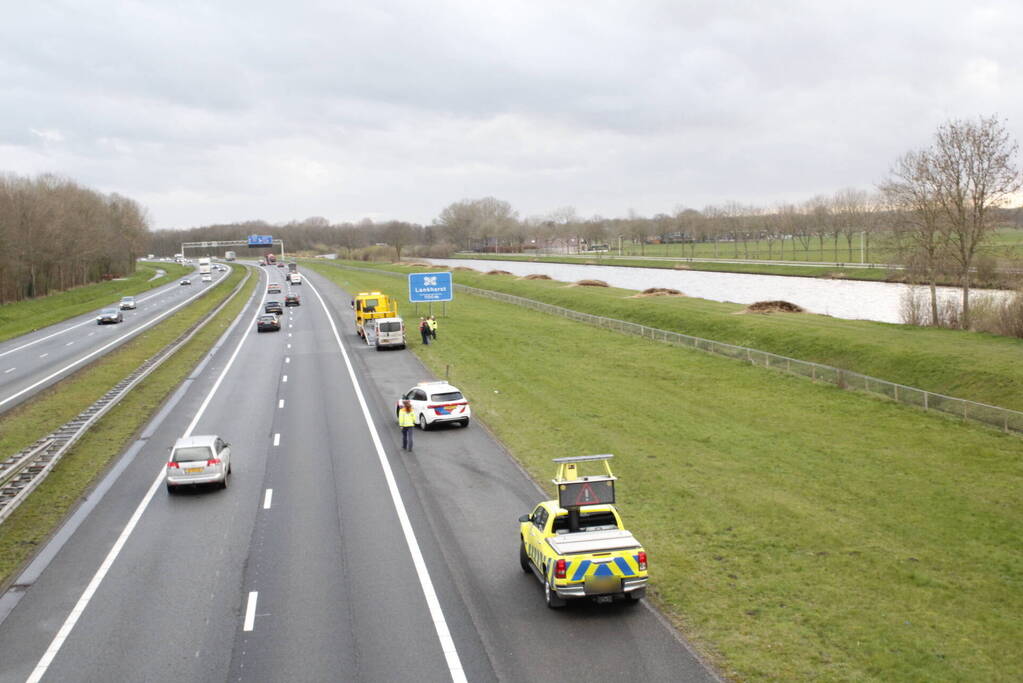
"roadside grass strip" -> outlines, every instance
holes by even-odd
[[[1020,680],[1023,670],[1023,548],[1018,531],[1023,525],[1023,440],[977,425],[935,418],[919,410],[700,353],[619,334],[478,297],[458,294],[441,321],[440,342],[423,347],[410,338],[410,347],[438,377],[450,366],[450,377],[473,402],[474,411],[543,487],[550,491],[551,457],[614,452],[620,504],[626,523],[651,553],[652,596],[680,629],[730,677],[740,680]],[[324,266],[317,269],[349,292],[376,290],[404,298],[403,281]],[[515,528],[508,525],[508,548],[515,548]]]
[[[933,392],[1016,410],[1023,410],[1023,340],[983,333],[834,318],[822,315],[791,313],[754,314],[740,315],[745,306],[686,297],[634,298],[635,290],[598,287],[568,287],[556,280],[525,280],[510,276],[454,272],[455,283],[511,294],[579,311],[827,365]],[[417,269],[350,262],[355,266],[405,273]],[[321,272],[333,265],[315,262],[304,264]],[[401,292],[402,300],[408,300],[402,284],[389,286]],[[600,360],[593,369],[602,369]]]
[[[84,286],[38,298],[0,305],[0,342],[103,307],[117,304],[122,296],[139,294],[169,283],[195,269],[172,263],[160,263],[140,262],[133,274],[122,280],[113,280]],[[167,272],[164,276],[150,281],[158,268]]]
[[[215,318],[106,414],[70,450],[45,480],[0,527],[0,587],[4,586],[59,525],[113,458],[121,453],[137,432],[202,358],[242,309],[260,278],[252,277],[250,282]],[[114,384],[222,302],[244,276],[244,268],[238,268],[216,285],[220,295],[205,296],[114,352],[87,367],[0,418],[0,453],[13,453],[65,422],[94,401]]]

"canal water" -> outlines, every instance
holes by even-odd
[[[894,323],[903,323],[901,311],[910,285],[880,282],[662,269],[652,268],[544,263],[474,259],[423,259],[439,265],[470,267],[484,272],[498,268],[520,276],[532,274],[545,274],[556,280],[570,282],[586,279],[599,279],[613,287],[641,291],[655,286],[680,290],[687,296],[741,304],[748,304],[760,301],[784,300],[798,305],[810,312],[848,319],[863,319]],[[958,300],[960,293],[957,288],[940,287],[939,298]],[[971,292],[971,298],[985,296],[1002,296],[1006,292]]]

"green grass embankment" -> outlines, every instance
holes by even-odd
[[[565,282],[520,279],[515,277],[455,271],[454,278],[457,283],[508,293],[576,310],[829,365],[929,391],[1023,411],[1023,340],[982,333],[843,319],[811,314],[740,315],[741,305],[684,297],[659,297],[635,298],[636,291],[601,287],[567,287]],[[361,267],[374,267],[399,272],[414,272],[415,268],[356,263]],[[590,355],[595,369],[614,361]]]
[[[596,254],[541,256],[494,254],[455,254],[450,258],[469,259],[502,260],[547,263],[563,263],[577,265],[598,265],[738,273],[876,281],[900,281],[899,271],[890,271],[885,268],[851,268],[743,263],[723,263],[707,261],[662,260],[619,257]],[[599,273],[595,273],[594,277],[599,277]]]
[[[0,527],[0,590],[59,525],[113,458],[123,451],[135,434],[205,354],[242,308],[259,280],[255,271],[249,282],[227,306],[191,340],[143,381],[93,427],[64,457],[47,478]],[[96,400],[112,386],[137,368],[142,362],[182,334],[189,327],[223,302],[244,275],[245,268],[238,268],[216,285],[217,291],[203,297],[123,346],[27,402],[0,416],[0,454],[11,455],[65,422]]]
[[[182,275],[191,272],[193,268],[171,263],[140,262],[133,274],[126,278],[92,284],[34,299],[0,305],[0,342],[106,306],[116,305],[122,296],[136,295],[172,281]],[[165,275],[151,281],[157,269],[165,270]]]
[[[1018,531],[1023,523],[1023,440],[900,405],[694,351],[663,345],[460,293],[440,321],[439,343],[424,347],[413,341],[410,348],[440,377],[450,365],[452,381],[473,401],[474,411],[548,492],[553,457],[614,452],[619,497],[625,520],[651,553],[652,595],[680,628],[732,678],[740,680],[965,680],[1010,681],[1023,677],[1023,554]],[[349,292],[378,289],[405,299],[404,281],[308,263]],[[584,291],[609,308],[643,301],[614,302],[613,293]],[[508,525],[508,564],[514,565],[515,527]],[[521,599],[541,600],[539,591]]]

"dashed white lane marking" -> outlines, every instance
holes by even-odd
[[[291,349],[292,345],[290,343],[286,343],[288,344],[286,345],[288,349]]]
[[[86,336],[93,336],[95,333],[96,332],[91,332]]]
[[[4,374],[7,374],[14,371],[16,368],[17,367],[12,367],[4,371]]]
[[[285,400],[284,399],[280,399],[278,404],[278,408],[280,409],[284,407]]]
[[[288,377],[287,375],[283,375],[282,380],[283,383],[285,383],[288,381]]]
[[[39,356],[40,359],[47,357],[50,354],[48,353],[44,353]]]
[[[268,488],[265,492],[264,500],[263,505],[263,509],[270,509],[271,507],[273,492],[273,488]]]
[[[289,332],[288,335],[289,338],[292,337],[292,333]]]
[[[251,591],[248,595],[248,601],[244,620],[243,631],[252,631],[254,626],[255,613],[258,596],[258,591]]]
[[[290,324],[289,322],[289,329],[292,328],[293,328],[293,324]]]
[[[71,341],[67,343],[66,342],[65,346],[69,346],[74,344],[76,342],[72,341]]]
[[[280,433],[275,433],[274,435],[273,444],[275,447],[279,446],[280,442]]]
[[[285,359],[285,363],[287,364],[290,363],[290,357],[286,357]]]

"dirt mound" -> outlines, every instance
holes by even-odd
[[[673,265],[673,269],[680,270],[689,270],[690,266],[686,264],[682,263],[676,263]]]
[[[766,301],[756,302],[747,306],[743,311],[753,313],[772,313],[776,312],[797,313],[802,313],[806,311],[802,307],[786,301],[776,300],[778,301]]]
[[[480,272],[475,269],[470,267],[461,266],[457,266],[451,269],[454,271],[465,272]]]
[[[600,280],[584,279],[585,280],[580,280],[573,284],[578,286],[599,287],[610,287],[606,282]]]
[[[532,280],[551,280],[552,278],[545,274],[530,274],[521,279]]]
[[[627,298],[641,298],[661,296],[670,296],[683,297],[686,295],[679,290],[668,288],[659,288],[655,287],[644,290],[640,293],[633,295]]]
[[[420,262],[409,262],[401,261],[394,264],[400,266],[423,268],[436,268],[437,266],[433,264]]]
[[[508,271],[502,270],[492,270],[485,273],[488,275],[512,275],[512,273]]]

